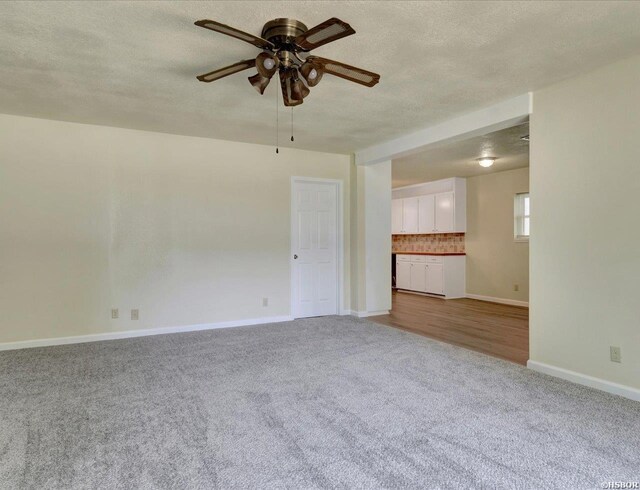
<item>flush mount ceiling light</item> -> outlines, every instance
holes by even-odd
[[[242,40],[262,50],[256,58],[247,59],[226,67],[198,76],[197,79],[203,82],[211,82],[247,69],[256,68],[258,73],[249,78],[250,84],[262,95],[274,74],[278,73],[285,107],[302,104],[303,100],[310,92],[309,88],[318,84],[325,73],[329,74],[369,87],[376,85],[380,78],[378,74],[339,62],[315,56],[306,56],[308,52],[323,45],[356,33],[350,25],[336,18],[332,18],[310,29],[301,22],[294,19],[279,18],[265,23],[260,37],[250,34],[212,20],[205,19],[195,22],[196,25],[208,29]]]
[[[489,167],[493,165],[496,159],[495,157],[484,157],[477,159],[477,161],[481,167]]]

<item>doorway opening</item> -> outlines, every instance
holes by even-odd
[[[418,153],[394,159],[392,165],[392,309],[390,314],[371,318],[375,321],[414,332],[525,365],[529,355],[528,310],[530,205],[529,194],[529,122],[521,122],[517,125],[478,136],[430,145]]]

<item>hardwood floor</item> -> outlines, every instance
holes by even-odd
[[[387,315],[369,317],[372,321],[424,335],[428,337],[524,365],[529,357],[528,308],[491,303],[469,299],[447,300],[401,292],[393,292],[392,311]]]

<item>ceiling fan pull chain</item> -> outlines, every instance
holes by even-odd
[[[291,142],[295,141],[294,140],[293,131],[293,107],[291,107]]]
[[[277,89],[275,90],[276,96],[276,154],[280,153],[279,152],[278,144],[279,128],[278,106],[278,91]]]

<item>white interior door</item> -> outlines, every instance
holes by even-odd
[[[292,315],[297,318],[338,314],[338,220],[337,216],[338,206],[338,184],[334,183],[294,181],[292,185],[292,260]]]

